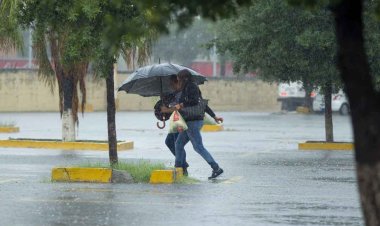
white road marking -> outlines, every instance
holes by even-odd
[[[3,180],[0,180],[0,184],[3,184],[11,182],[18,182],[22,180],[23,179],[7,179]]]
[[[243,177],[241,176],[236,176],[234,177],[233,177],[222,182],[221,183],[227,184],[231,184],[239,182]]]

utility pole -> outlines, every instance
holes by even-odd
[[[213,63],[213,77],[216,77],[217,63],[217,58],[216,49],[216,45],[214,41],[214,43],[212,52],[213,57],[212,55]],[[216,36],[214,36],[215,41],[216,40]]]
[[[27,65],[28,69],[31,69],[32,67],[32,60],[33,56],[32,51],[33,51],[32,46],[32,30],[33,29],[29,28],[28,33],[29,33],[28,38],[28,67]]]

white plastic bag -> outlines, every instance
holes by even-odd
[[[169,133],[173,133],[182,132],[188,129],[187,125],[185,121],[181,115],[178,111],[174,111],[171,115],[169,119]]]

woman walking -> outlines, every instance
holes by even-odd
[[[176,158],[175,163],[175,167],[180,167],[185,168],[184,148],[186,144],[190,141],[195,151],[200,154],[211,167],[212,169],[212,173],[209,179],[212,179],[217,177],[223,173],[223,169],[219,167],[219,166],[212,156],[203,145],[202,138],[200,131],[203,125],[204,114],[189,119],[185,119],[188,127],[187,131],[180,132],[176,140],[175,147],[175,154]],[[179,104],[175,105],[175,107],[181,114],[181,109],[193,106],[198,105],[201,97],[201,93],[197,85],[192,80],[192,75],[188,70],[184,69],[184,70],[179,71],[177,75],[182,91],[181,95],[179,99]],[[214,118],[216,122],[223,121],[223,118],[218,117],[214,115]]]

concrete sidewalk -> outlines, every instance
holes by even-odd
[[[50,183],[50,172],[53,167],[108,161],[108,152],[76,151],[0,148],[0,225],[363,225],[356,187],[352,152],[328,152],[324,151],[302,152],[297,150],[297,144],[306,140],[318,140],[324,137],[324,123],[322,115],[273,114],[269,113],[242,113],[226,112],[221,114],[225,119],[225,131],[203,134],[204,144],[225,171],[222,177],[215,181],[208,181],[211,170],[190,145],[186,146],[190,175],[200,180],[197,184],[186,185],[180,184],[166,185],[130,184]],[[137,161],[141,159],[164,162],[168,166],[172,166],[174,159],[166,148],[164,142],[167,130],[158,130],[155,125],[155,118],[151,112],[122,112],[117,114],[117,131],[118,139],[134,140],[135,147],[132,151],[119,153],[120,161]],[[10,114],[0,113],[0,121],[14,121],[21,130],[19,134],[0,134],[1,139],[11,137],[34,138],[60,138],[60,118],[58,113],[30,113]],[[80,118],[80,123],[78,139],[107,139],[106,113],[87,113],[84,118]],[[352,141],[349,117],[334,116],[335,139],[341,141]]]

